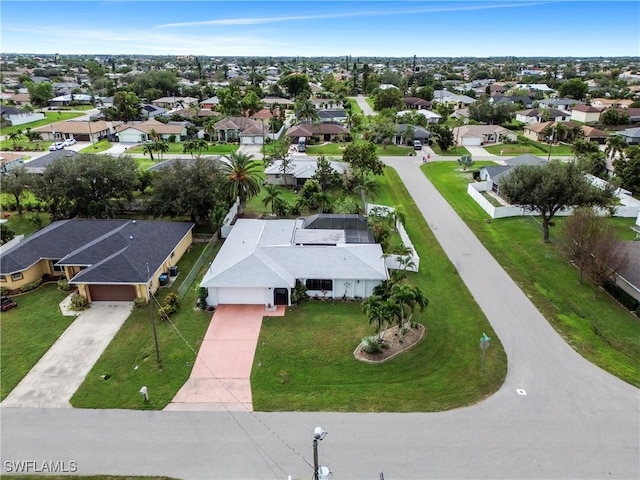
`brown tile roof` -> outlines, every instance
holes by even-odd
[[[533,132],[540,133],[548,127],[552,127],[558,125],[562,125],[570,129],[576,126],[581,126],[581,124],[576,122],[569,121],[563,122],[549,121],[530,125],[524,127],[524,130],[528,130]]]
[[[572,108],[572,110],[576,111],[592,113],[599,112],[603,111],[602,110],[602,109],[590,106],[591,105],[578,105]]]
[[[326,134],[331,135],[348,134],[350,130],[338,124],[328,123],[322,124],[302,124],[291,127],[287,132],[286,135],[290,137],[310,137],[316,135],[322,135]]]
[[[123,123],[119,121],[108,122],[103,120],[93,122],[85,121],[74,121],[70,120],[56,123],[44,126],[34,129],[35,132],[55,132],[69,134],[94,134],[111,129],[109,127],[116,128]]]
[[[229,117],[215,123],[214,128],[216,130],[236,130],[243,131],[252,126],[261,124],[257,121],[247,117]]]
[[[7,98],[7,100],[12,100],[15,102],[30,102],[30,95],[27,93],[19,93]]]

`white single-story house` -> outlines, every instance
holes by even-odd
[[[388,274],[381,246],[374,242],[363,217],[355,215],[315,215],[307,218],[278,220],[238,219],[221,248],[219,253],[208,269],[200,285],[208,290],[207,304],[215,306],[222,304],[259,304],[268,308],[278,305],[291,305],[291,295],[298,281],[305,286],[308,295],[312,297],[341,298],[355,299],[369,297],[375,287],[388,278]]]
[[[0,105],[0,114],[2,125],[9,125],[13,126],[22,125],[44,119],[45,115],[44,113],[23,111],[17,108]]]
[[[400,120],[402,116],[406,114],[412,114],[416,112],[421,115],[423,115],[428,123],[438,123],[442,117],[438,114],[430,110],[426,109],[418,109],[416,110],[407,110],[399,111],[396,115]]]
[[[499,187],[500,179],[509,173],[514,168],[521,165],[534,165],[534,166],[546,164],[546,160],[528,153],[508,159],[504,161],[505,165],[482,166],[479,173],[481,181],[487,181],[487,191],[492,191],[495,193],[499,193]]]
[[[499,125],[466,125],[453,128],[453,134],[457,144],[461,146],[479,146],[504,142],[506,140],[515,142],[517,139],[517,134]]]
[[[185,139],[187,134],[186,122],[174,122],[164,123],[154,119],[152,119],[142,122],[121,124],[117,130],[119,142],[124,143],[142,143],[152,140],[153,131],[158,138],[169,141],[173,138],[174,141],[179,142]]]
[[[309,179],[313,177],[317,170],[317,160],[304,156],[293,156],[286,168],[286,174],[283,175],[282,160],[276,160],[265,169],[266,182],[269,184],[278,185],[301,186]],[[348,170],[348,163],[329,160],[332,170],[342,176]]]

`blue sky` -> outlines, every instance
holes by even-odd
[[[640,56],[640,1],[512,0],[433,1],[427,0],[401,1],[358,1],[344,2],[322,1],[168,1],[91,0],[60,2],[54,1],[2,0],[0,50],[5,53],[78,54],[145,54],[231,56],[340,56],[444,57],[529,56],[579,57],[590,56]]]

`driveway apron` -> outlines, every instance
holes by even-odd
[[[262,305],[219,305],[215,312],[200,348],[190,377],[165,410],[212,410],[253,411],[250,381],[251,371],[263,316],[282,316],[286,310],[281,306],[275,311],[266,311]]]
[[[90,308],[79,315],[2,403],[2,407],[55,408],[71,408],[70,399],[132,311],[132,302],[93,302]]]

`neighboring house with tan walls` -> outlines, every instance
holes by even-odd
[[[72,285],[78,288],[79,293],[90,301],[131,301],[137,298],[148,299],[148,284],[154,293],[159,287],[159,276],[174,267],[192,243],[192,223],[137,220],[110,220],[73,219],[54,222],[0,253],[0,286],[14,292],[27,284],[43,279],[57,279],[64,278]]]

